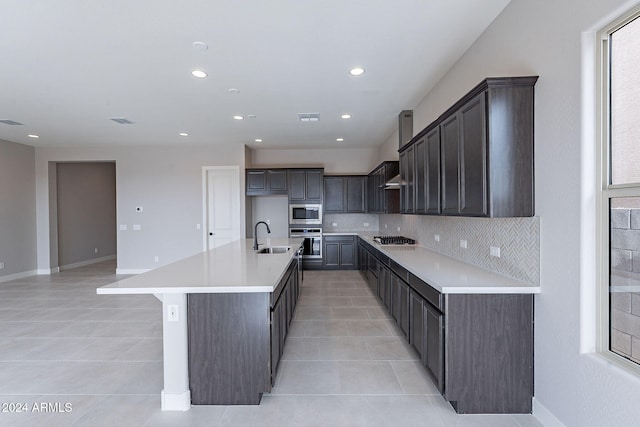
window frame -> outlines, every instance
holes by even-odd
[[[632,361],[610,350],[611,322],[610,297],[610,201],[615,198],[628,197],[640,197],[640,183],[611,184],[611,142],[610,77],[611,54],[610,47],[611,35],[616,31],[632,21],[640,17],[640,7],[636,7],[616,19],[597,33],[597,46],[596,59],[597,63],[596,78],[597,85],[596,98],[597,113],[596,126],[596,134],[599,140],[596,166],[597,180],[596,203],[597,207],[596,218],[597,230],[596,243],[597,247],[596,251],[597,259],[596,265],[598,289],[597,293],[596,334],[596,351],[609,360],[635,373],[640,375],[640,364]]]

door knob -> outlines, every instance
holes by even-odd
[[[210,231],[209,235],[212,236],[215,234],[211,232]]]

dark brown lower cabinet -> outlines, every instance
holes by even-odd
[[[531,413],[533,392],[533,294],[446,294],[445,352],[445,397],[459,413]]]
[[[192,405],[259,405],[262,394],[271,390],[299,293],[298,287],[297,260],[293,258],[274,293],[188,294],[189,379]]]
[[[377,290],[376,294],[396,321],[440,391],[458,413],[532,413],[533,390],[533,294],[442,294],[370,245],[359,243],[360,250],[368,256],[369,269],[360,270],[366,276],[372,273],[371,265],[375,265]]]
[[[323,239],[323,264],[325,268],[338,269],[357,269],[357,249],[356,236],[350,235],[325,235]]]

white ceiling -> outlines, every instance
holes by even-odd
[[[503,9],[510,0],[201,0],[2,0],[0,14],[0,118],[21,122],[23,126],[0,125],[0,139],[36,146],[80,146],[198,144],[247,144],[254,147],[343,147],[348,148],[380,145],[395,131],[399,111],[413,108]],[[299,123],[296,114],[305,112],[320,113],[319,123]],[[365,75],[354,77],[347,71],[356,64],[365,67]],[[110,121],[109,117],[125,117],[136,124],[122,126]],[[209,73],[206,79],[195,79],[190,72],[197,67]],[[196,40],[208,44],[207,51],[192,47]],[[351,120],[340,119],[342,113],[351,113]],[[245,115],[244,121],[233,120],[235,114]],[[189,132],[189,137],[179,137],[178,132]],[[38,134],[38,139],[29,138],[27,134]],[[238,94],[228,92],[232,88],[240,90]]]

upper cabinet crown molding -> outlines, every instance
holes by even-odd
[[[487,78],[475,87],[415,136],[400,150],[402,186],[401,191],[401,213],[409,213],[496,217],[525,217],[534,215],[534,87],[538,76],[518,77]],[[433,201],[439,197],[440,206],[435,207]]]

